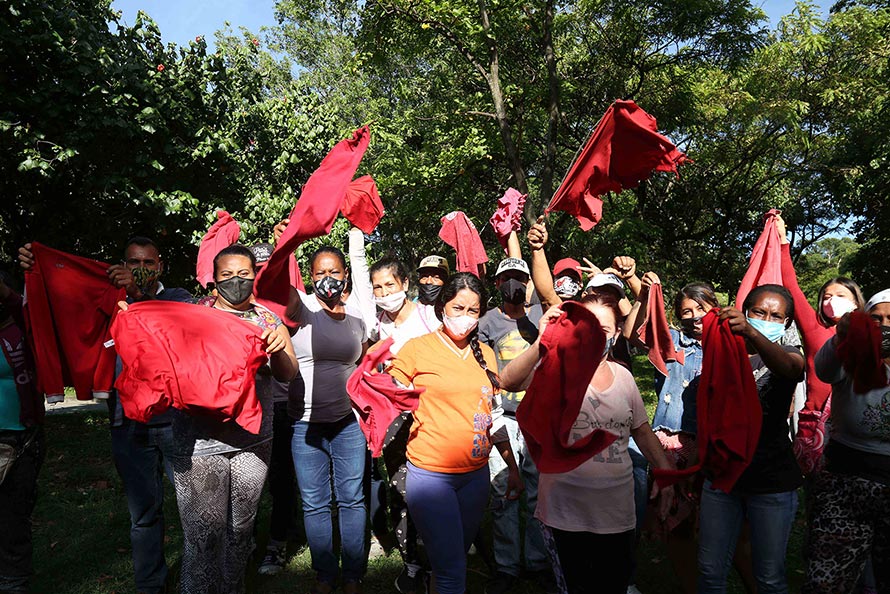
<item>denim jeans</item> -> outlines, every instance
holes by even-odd
[[[520,528],[521,499],[510,500],[506,498],[507,483],[509,472],[506,464],[497,452],[492,452],[489,458],[489,466],[491,482],[491,506],[493,525],[493,549],[497,570],[515,577],[519,577],[522,548]],[[503,419],[510,438],[511,447],[518,464],[525,487],[526,517],[524,546],[526,571],[538,571],[550,568],[547,553],[538,521],[533,520],[537,501],[538,471],[526,448],[524,439],[515,417],[505,415]]]
[[[785,568],[786,549],[798,502],[796,491],[769,494],[743,495],[732,492],[728,494],[712,488],[710,481],[706,481],[703,488],[701,502],[699,544],[699,573],[698,590],[699,594],[725,593],[727,576],[732,564],[736,544],[745,518],[750,526],[753,569],[759,594],[784,594],[788,592]]]
[[[344,581],[358,581],[364,575],[366,512],[362,487],[367,443],[354,415],[350,413],[346,418],[333,423],[297,421],[293,427],[292,453],[303,506],[304,524],[313,566],[319,580],[334,585],[339,573],[338,556],[334,550],[331,510],[332,485],[338,508],[338,518],[341,546],[342,570]]]
[[[632,556],[630,584],[635,584],[636,568],[636,546],[641,536],[648,503],[648,472],[649,464],[631,436],[629,442],[628,451],[630,455],[633,467],[635,519],[635,530],[634,551]]]
[[[171,424],[151,426],[124,418],[122,425],[111,428],[112,454],[115,466],[123,482],[131,521],[130,535],[136,590],[150,594],[161,592],[165,586],[168,570],[164,554],[163,476],[165,471],[172,477],[171,457],[175,452]]]

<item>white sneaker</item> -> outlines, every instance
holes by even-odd
[[[259,575],[277,575],[283,570],[286,563],[285,548],[269,547],[263,560],[258,570]]]

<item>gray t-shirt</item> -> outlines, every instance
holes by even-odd
[[[528,348],[538,338],[538,326],[543,313],[540,305],[533,305],[527,309],[525,316],[519,319],[513,319],[508,316],[499,308],[490,310],[479,320],[479,339],[493,349],[497,360],[499,373],[511,361]],[[510,392],[502,391],[502,400],[505,413],[514,414],[525,392]]]
[[[297,331],[291,338],[299,365],[302,382],[291,382],[288,412],[292,419],[315,422],[337,422],[352,412],[351,402],[346,389],[346,383],[360,357],[367,334],[366,326],[360,311],[347,303],[345,319],[340,320],[334,319],[325,311],[315,296],[300,293],[303,305]]]

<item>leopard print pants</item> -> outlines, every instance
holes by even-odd
[[[802,590],[802,594],[843,594],[853,592],[870,554],[873,561],[877,589],[880,594],[890,594],[890,486],[858,477],[822,471],[816,478],[812,496],[812,511],[807,550],[808,561],[806,582]]]

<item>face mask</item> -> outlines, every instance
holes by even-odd
[[[160,275],[160,271],[156,269],[151,269],[144,267],[138,267],[130,270],[134,280],[134,282],[142,293],[146,293],[158,279]]]
[[[692,337],[700,335],[702,330],[700,326],[704,316],[697,317],[680,319],[680,324],[682,332],[688,336],[692,336]]]
[[[832,320],[838,320],[846,314],[855,311],[856,307],[853,302],[846,298],[838,296],[834,296],[822,302],[822,310],[826,317]]]
[[[500,285],[499,290],[503,298],[505,303],[509,303],[515,305],[524,303],[526,294],[526,285],[519,281],[511,278],[505,281]]]
[[[316,294],[322,300],[327,302],[339,300],[341,296],[346,284],[344,280],[337,279],[332,276],[324,276],[321,280],[315,281],[314,285]]]
[[[784,336],[786,329],[783,323],[768,321],[746,317],[748,322],[771,342],[776,342]]]
[[[568,276],[561,276],[554,282],[554,289],[558,296],[564,299],[570,299],[575,297],[579,293],[582,288],[580,284],[574,281],[572,277]]]
[[[890,326],[881,326],[882,339],[881,346],[881,356],[884,358],[890,357]]]
[[[418,298],[421,303],[429,305],[435,303],[442,289],[442,285],[426,284],[418,284]]]
[[[475,329],[478,323],[478,319],[468,315],[464,315],[453,317],[447,315],[443,315],[443,322],[450,335],[456,339],[463,339]]]
[[[377,305],[378,306],[385,311],[390,313],[394,313],[400,310],[404,303],[406,298],[406,294],[405,291],[401,291],[382,297],[375,297],[374,300]]]
[[[217,282],[215,286],[219,295],[232,305],[238,305],[248,300],[252,293],[253,289],[254,279],[235,276],[225,280]]]
[[[616,341],[616,337],[609,337],[606,341],[602,357],[604,358],[608,356],[614,345]]]

